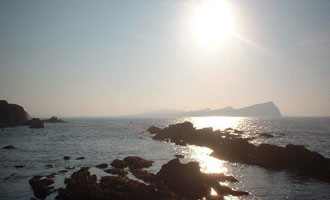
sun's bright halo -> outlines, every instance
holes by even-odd
[[[195,38],[200,44],[214,45],[218,44],[226,40],[231,34],[233,30],[233,21],[229,4],[226,0],[207,0],[209,1],[204,1],[200,4],[194,7],[193,11],[192,24],[192,31]]]

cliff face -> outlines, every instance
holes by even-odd
[[[21,106],[14,104],[10,104],[6,101],[4,100],[0,100],[0,127],[6,127],[23,125],[28,122],[28,117],[29,117],[27,113],[22,106]]]

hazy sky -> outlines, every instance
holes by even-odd
[[[204,45],[197,42],[191,30],[192,8],[200,5],[201,1],[186,0],[96,1],[69,0],[47,1],[0,0],[0,98],[22,105],[32,115],[88,116],[132,114],[164,108],[186,110],[206,108],[219,108],[230,105],[236,108],[272,100],[277,104],[284,115],[302,115],[307,116],[330,115],[330,0],[325,0],[248,0],[229,0],[228,4],[235,23],[235,33],[221,43],[214,45]]]

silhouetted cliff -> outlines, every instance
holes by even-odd
[[[0,127],[6,127],[15,126],[24,125],[29,122],[28,121],[29,116],[22,106],[21,106],[14,104],[10,104],[5,100],[0,100]]]
[[[229,116],[252,117],[282,117],[282,114],[281,114],[279,109],[274,103],[270,101],[271,102],[262,103],[253,105],[246,107],[235,109],[230,106],[225,107],[220,109],[217,109],[213,110],[209,108],[199,110],[191,111],[185,111],[171,110],[165,109],[157,111],[149,112],[136,115],[133,115],[133,117],[188,117],[211,116]]]

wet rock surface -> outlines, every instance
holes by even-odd
[[[35,176],[29,180],[29,183],[34,193],[35,197],[39,198],[40,199],[44,199],[49,195],[52,193],[53,186],[51,186],[54,182],[54,181],[48,178],[44,178],[41,176],[37,176],[39,175]]]
[[[104,169],[108,167],[108,164],[104,163],[103,164],[99,164],[94,167],[96,167],[102,169]]]
[[[70,160],[72,158],[69,156],[64,156],[63,159],[66,160]]]
[[[108,169],[103,170],[107,173],[112,174],[114,174],[120,176],[127,176],[128,174],[129,173],[125,170],[120,168],[110,168]]]
[[[118,168],[123,168],[128,167],[127,163],[123,160],[115,159],[111,164],[111,166]]]
[[[136,156],[129,156],[125,158],[124,159],[125,163],[127,164],[130,169],[137,169],[148,168],[152,166],[153,161],[147,160],[144,159]]]
[[[222,132],[218,130],[214,131],[211,129],[198,129],[194,128],[192,123],[188,122],[171,125],[163,129],[153,136],[153,139],[158,140],[169,140],[178,145],[183,145],[190,144],[207,147],[213,150],[212,156],[229,161],[245,163],[260,166],[268,169],[283,170],[287,170],[296,174],[311,177],[325,181],[330,182],[330,159],[324,157],[316,152],[311,151],[300,145],[289,144],[283,147],[267,144],[262,144],[258,146],[249,143],[247,139],[244,139],[225,132]]]
[[[270,138],[271,138],[275,137],[271,134],[269,133],[262,133],[258,135],[261,137]]]
[[[16,149],[13,145],[10,145],[3,147],[3,149],[7,149],[11,150],[12,149]]]
[[[108,199],[129,200],[136,200],[140,199],[153,200],[171,200],[200,199],[204,197],[207,199],[222,199],[223,195],[247,195],[248,193],[240,191],[236,191],[232,190],[228,187],[220,185],[218,181],[237,181],[234,177],[221,174],[205,174],[201,172],[198,162],[191,162],[183,164],[176,158],[163,165],[159,172],[155,174],[146,170],[139,168],[129,168],[130,172],[138,179],[142,181],[133,180],[127,177],[128,172],[124,169],[120,168],[113,168],[105,169],[104,171],[111,174],[115,174],[115,176],[110,175],[101,177],[98,182],[97,176],[91,174],[88,167],[82,167],[71,175],[71,177],[64,180],[65,188],[54,189],[51,185],[55,182],[51,179],[59,174],[53,173],[45,177],[41,176],[34,176],[29,182],[36,198],[44,199],[53,192],[57,192],[56,199],[61,200],[104,200]],[[148,160],[139,157],[131,156],[124,158],[130,163],[140,161],[144,162]],[[215,189],[219,195],[214,196],[210,196],[211,187]]]
[[[218,194],[227,195],[236,195],[234,196],[242,195],[246,195],[250,193],[239,191],[234,191],[227,187],[219,185],[219,180],[216,179],[214,175],[209,175],[200,172],[199,162],[190,162],[186,164],[181,164],[178,158],[177,158],[170,161],[166,164],[162,166],[161,170],[156,174],[156,181],[160,181],[165,183],[172,191],[176,193],[186,197],[189,199],[199,199],[205,197],[211,193],[211,188],[214,188]],[[218,175],[225,179],[226,176]]]

